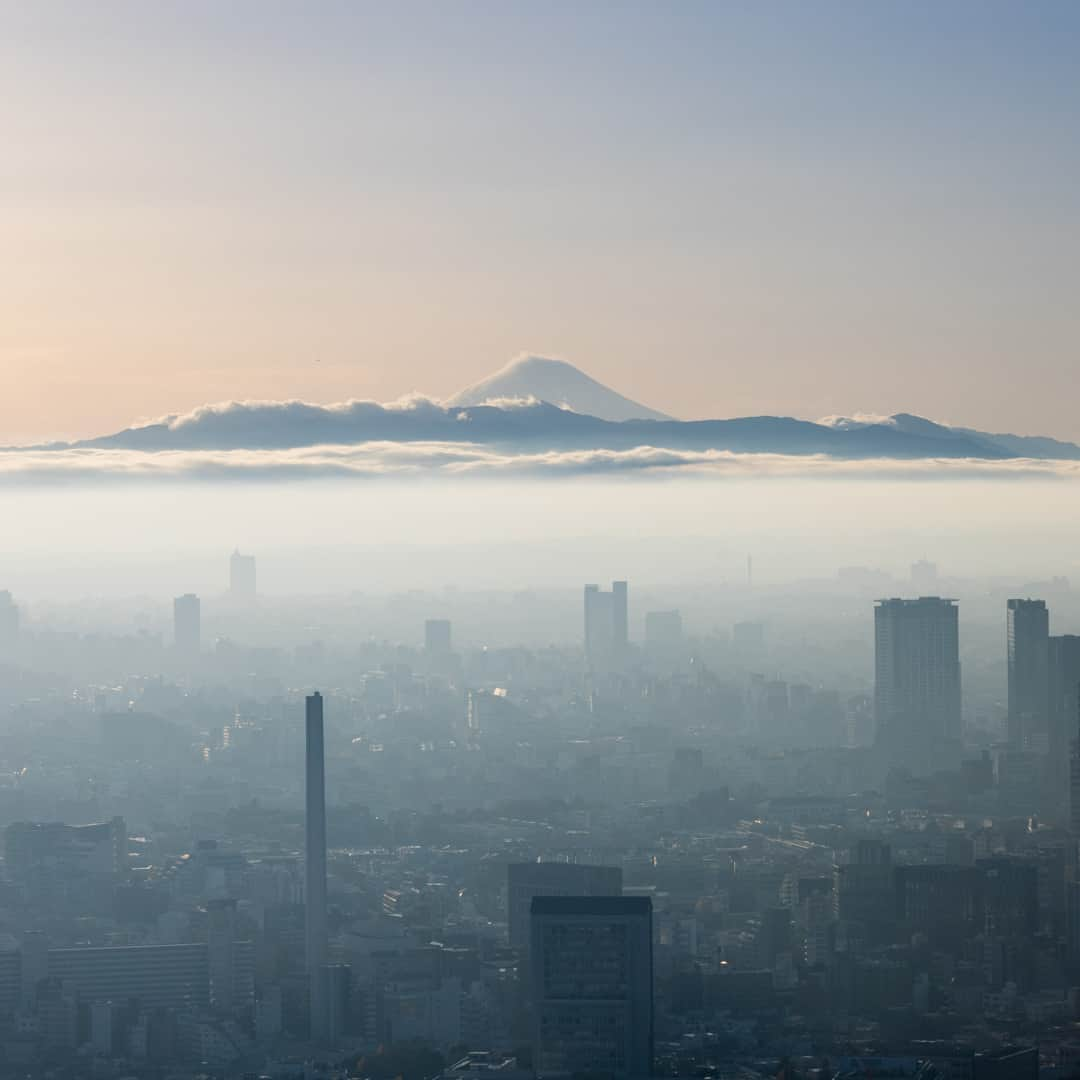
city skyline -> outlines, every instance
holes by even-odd
[[[854,1080],[1080,1080],[1080,436],[1076,253],[1080,248],[1080,8],[1077,0],[679,0],[155,0],[0,0],[0,523],[0,1080]]]

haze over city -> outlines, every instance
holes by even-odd
[[[1076,406],[1080,223],[1080,6],[1066,2],[497,2],[0,0],[0,1017],[1,1080],[1080,1080],[1080,423]]]

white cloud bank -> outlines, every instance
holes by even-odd
[[[965,458],[931,458],[908,460],[881,458],[851,460],[819,455],[791,455],[639,446],[628,450],[591,449],[515,453],[476,443],[373,441],[346,445],[330,444],[278,450],[179,450],[141,451],[125,449],[81,448],[0,451],[0,486],[62,483],[200,481],[296,481],[309,479],[403,477],[551,477],[581,475],[700,476],[721,478],[790,477],[873,479],[1080,479],[1080,462],[1019,458],[995,461]]]

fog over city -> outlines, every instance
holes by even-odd
[[[1,1080],[1080,1080],[1080,323],[1080,6],[1067,0],[707,2],[480,0],[0,0],[0,997]]]

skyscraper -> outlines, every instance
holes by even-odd
[[[310,1032],[312,1039],[325,1039],[329,1032],[329,1009],[324,997],[326,982],[323,972],[327,962],[327,936],[326,829],[323,700],[322,695],[317,691],[306,698],[305,866],[305,954],[310,996]]]
[[[174,599],[174,641],[177,651],[187,656],[193,656],[199,653],[201,642],[201,604],[198,595],[189,593]]]
[[[213,899],[207,902],[209,998],[212,1007],[227,1014],[249,1017],[254,1007],[254,953],[251,941],[238,941],[237,901],[233,899]]]
[[[945,743],[958,741],[961,736],[961,694],[957,604],[952,600],[935,597],[879,600],[875,606],[875,714],[877,742],[895,759],[918,766],[934,764]]]
[[[1048,724],[1050,753],[1057,757],[1069,752],[1080,739],[1080,635],[1071,634],[1048,637]]]
[[[1080,825],[1080,730],[1080,634],[1048,637],[1048,741],[1049,747],[1047,781],[1053,796],[1060,805],[1071,804],[1070,816],[1075,819],[1074,825]]]
[[[614,581],[610,592],[602,591],[597,584],[586,584],[584,591],[584,633],[586,657],[590,664],[607,663],[617,660],[622,657],[628,643],[628,585],[626,581]]]
[[[256,561],[254,556],[242,554],[239,550],[235,550],[230,558],[230,594],[235,599],[243,601],[254,601],[257,592],[256,583]]]
[[[652,903],[648,897],[537,897],[531,903],[531,934],[534,1068],[538,1074],[602,1074],[622,1080],[649,1076],[652,1070],[653,1027]]]
[[[1048,668],[1048,612],[1044,600],[1008,599],[1007,604],[1008,733],[1008,741],[1015,749],[1047,751],[1049,747],[1048,702],[1049,681]]]

